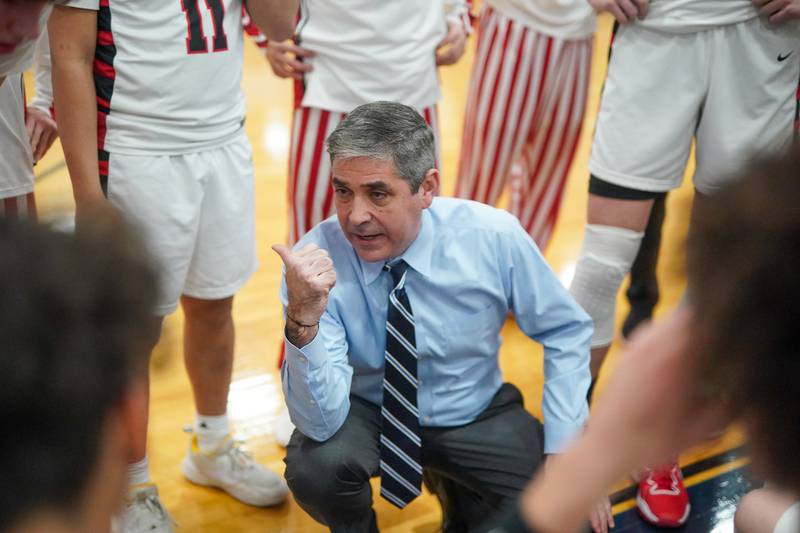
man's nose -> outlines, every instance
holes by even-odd
[[[371,221],[372,216],[369,204],[366,200],[357,196],[353,199],[352,208],[349,215],[350,223],[356,226]]]

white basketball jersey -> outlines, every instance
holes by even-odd
[[[538,33],[562,39],[573,40],[581,39],[591,36],[595,30],[596,19],[594,10],[586,0],[486,0],[489,5],[500,13],[520,23],[530,27]]]
[[[8,76],[0,87],[0,199],[23,195],[32,192],[34,185],[33,163],[31,147],[27,135],[25,124],[24,91],[21,74],[14,74]]]
[[[751,0],[651,0],[648,13],[645,19],[636,23],[645,27],[670,33],[687,33],[705,30],[725,25],[744,22],[758,16],[758,12]]]
[[[240,85],[243,57],[242,0],[68,0],[67,6],[98,10],[97,46],[94,65],[95,83],[98,100],[98,142],[101,150],[132,154],[181,154],[208,149],[232,140],[243,125],[245,110],[244,99]]]
[[[446,36],[445,3],[441,0],[307,0],[302,3],[301,18],[296,29],[301,46],[316,52],[316,56],[307,60],[314,70],[303,77],[306,85],[302,105],[345,113],[362,104],[376,100],[397,101],[421,109],[434,105],[440,97],[435,60],[436,45]]]

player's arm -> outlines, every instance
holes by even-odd
[[[442,66],[455,64],[462,56],[466,48],[467,37],[471,31],[471,27],[470,12],[471,2],[463,0],[446,0],[444,3],[445,17],[447,24],[448,31],[444,39],[437,45],[436,52],[436,64]]]
[[[281,41],[289,38],[293,36],[295,25],[295,18],[299,8],[299,0],[246,0],[247,10],[256,25],[269,39]]]
[[[65,7],[56,5],[49,21],[54,99],[60,137],[73,188],[78,222],[85,212],[102,205],[106,202],[100,186],[97,152],[97,107],[93,73],[97,19],[97,11]]]
[[[29,140],[32,150],[34,163],[38,162],[46,153],[58,136],[56,123],[52,114],[53,97],[52,92],[51,60],[47,32],[41,34],[36,46],[35,63],[35,85],[36,95],[27,107],[26,126]]]

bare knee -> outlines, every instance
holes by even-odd
[[[232,307],[233,297],[213,300],[205,300],[183,295],[181,299],[181,304],[187,319],[196,322],[201,322],[206,325],[211,326],[227,324],[231,320],[232,314]]]
[[[775,489],[765,488],[767,489],[757,489],[747,494],[741,499],[734,518],[734,528],[737,533],[773,533],[776,525],[783,514],[796,501],[791,495]]]

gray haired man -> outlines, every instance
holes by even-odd
[[[286,313],[286,360],[282,368],[283,387],[295,431],[287,449],[286,478],[297,501],[312,517],[336,531],[377,531],[369,478],[381,476],[381,496],[401,509],[419,495],[423,476],[443,502],[446,530],[478,529],[493,510],[511,503],[542,462],[544,453],[560,452],[585,423],[591,321],[560,284],[519,222],[507,212],[466,200],[436,198],[440,178],[435,167],[433,134],[421,116],[409,106],[379,101],[354,109],[328,138],[337,215],[314,227],[292,250],[279,244],[273,247],[286,264],[281,294]],[[498,364],[499,332],[510,310],[524,332],[545,346],[544,426],[524,409],[520,391],[504,382]],[[610,519],[597,514],[595,522],[600,531]]]

